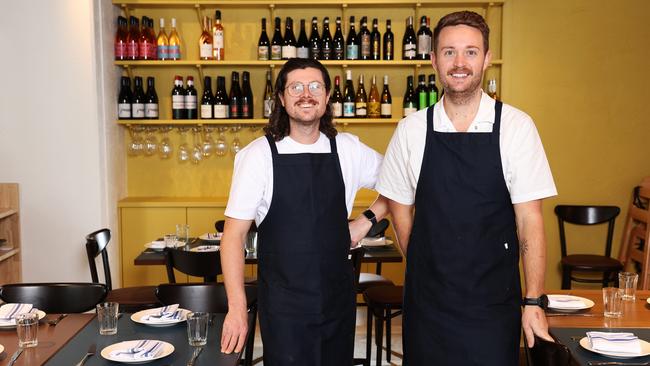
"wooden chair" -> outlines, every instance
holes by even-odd
[[[619,254],[619,260],[624,264],[624,268],[628,270],[634,270],[640,272],[638,288],[646,290],[650,288],[650,250],[648,244],[650,241],[650,230],[648,230],[648,223],[650,220],[650,177],[647,177],[642,180],[641,184],[634,189],[630,205],[629,206]]]
[[[177,304],[182,308],[197,312],[219,313],[223,314],[228,312],[228,303],[224,284],[206,283],[191,283],[187,284],[160,284],[155,291],[157,297],[164,305]],[[246,366],[253,365],[253,352],[257,311],[257,286],[246,284],[245,289],[249,318],[248,323],[249,331],[247,336],[244,354],[244,359],[239,362]]]
[[[113,289],[112,284],[108,254],[106,250],[111,238],[111,234],[109,229],[105,228],[86,235],[86,250],[92,281],[98,283],[99,281],[98,271],[95,258],[101,255],[105,282],[108,292],[106,301],[115,302],[120,304],[121,311],[132,312],[136,312],[141,310],[155,307],[160,305],[154,294],[155,286],[142,286]]]
[[[590,206],[568,205],[559,205],[554,208],[558,219],[561,249],[562,283],[562,289],[571,289],[571,281],[590,283],[601,283],[605,288],[622,268],[621,262],[611,257],[612,240],[615,221],[620,212],[620,208],[615,206]],[[597,225],[607,223],[608,227],[605,245],[604,255],[592,254],[567,254],[567,243],[565,231],[565,222],[577,225]],[[599,272],[603,274],[601,278],[574,277],[574,272]]]
[[[527,342],[524,342],[526,352],[527,364],[529,366],[568,366],[573,365],[570,351],[567,346],[559,343],[545,340],[535,336],[535,342],[533,348],[528,348]]]
[[[47,313],[82,313],[94,309],[97,304],[103,301],[107,295],[107,289],[106,285],[98,283],[22,283],[20,284],[7,284],[0,287],[0,299],[7,303],[28,303],[33,305],[34,307]]]
[[[188,250],[172,248],[166,248],[166,267],[169,283],[176,283],[174,269],[191,276],[203,277],[204,282],[209,282],[216,283],[218,275],[222,274],[220,255],[220,251],[200,252],[193,252]]]

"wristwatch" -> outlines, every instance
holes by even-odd
[[[377,220],[375,215],[373,211],[369,209],[363,212],[363,214],[370,222],[371,220],[372,225],[376,225],[377,224]]]
[[[541,296],[536,298],[532,298],[524,297],[523,301],[522,302],[523,306],[529,305],[533,305],[538,306],[545,310],[549,307],[548,306],[549,301],[547,295],[543,294]]]

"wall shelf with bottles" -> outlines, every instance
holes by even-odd
[[[126,120],[117,120],[117,124],[125,126],[138,125],[147,126],[170,125],[187,125],[191,126],[212,125],[232,126],[237,125],[247,126],[264,125],[268,124],[268,119],[222,119],[224,120],[215,119],[132,119]],[[396,124],[401,118],[348,118],[344,119],[335,119],[336,124],[345,126],[349,124],[353,125]],[[0,218],[2,217],[2,213],[0,213]]]
[[[194,66],[198,67],[209,66],[270,66],[268,67],[282,66],[287,60],[270,60],[266,61],[252,60],[225,60],[221,61],[205,60],[178,60],[174,61],[168,60],[132,60],[128,61],[115,61],[115,65],[126,67],[145,67]],[[319,60],[323,65],[328,66],[357,67],[355,66],[375,66],[379,67],[388,66],[430,66],[430,60],[369,60]],[[491,65],[503,65],[501,58],[496,60],[492,60]]]

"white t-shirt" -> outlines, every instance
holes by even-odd
[[[225,215],[232,218],[247,220],[255,219],[257,226],[263,221],[270,207],[273,191],[273,174],[272,153],[266,137],[260,137],[250,143],[236,155],[231,188]],[[374,189],[382,159],[382,155],[361,142],[357,136],[347,133],[338,133],[336,137],[337,147],[345,189],[345,196],[348,215],[351,213],[356,193],[361,188]],[[314,153],[331,153],[330,142],[326,135],[320,133],[319,139],[313,144],[307,145],[299,143],[288,136],[275,143],[279,154]]]
[[[531,201],[557,195],[556,189],[550,169],[540,138],[532,119],[525,113],[504,103],[501,116],[500,146],[503,174],[513,204]],[[400,121],[387,149],[376,187],[377,191],[388,198],[405,205],[414,204],[416,189],[422,164],[427,129],[425,109],[409,115]],[[495,101],[483,92],[477,115],[466,132],[473,133],[488,133],[492,131],[495,115]],[[457,132],[444,110],[443,102],[434,105],[434,131],[452,133]]]

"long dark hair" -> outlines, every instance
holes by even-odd
[[[288,73],[297,69],[315,68],[321,72],[325,86],[326,93],[329,93],[331,89],[331,82],[329,74],[327,70],[319,61],[312,59],[308,59],[290,58],[284,65],[279,73],[275,84],[274,97],[274,109],[270,117],[269,123],[264,128],[265,133],[273,137],[275,141],[279,141],[290,133],[289,117],[284,107],[281,102],[280,97],[286,87],[287,77]],[[329,138],[333,138],[337,135],[337,131],[334,126],[332,110],[328,99],[324,115],[320,119],[319,130]]]

